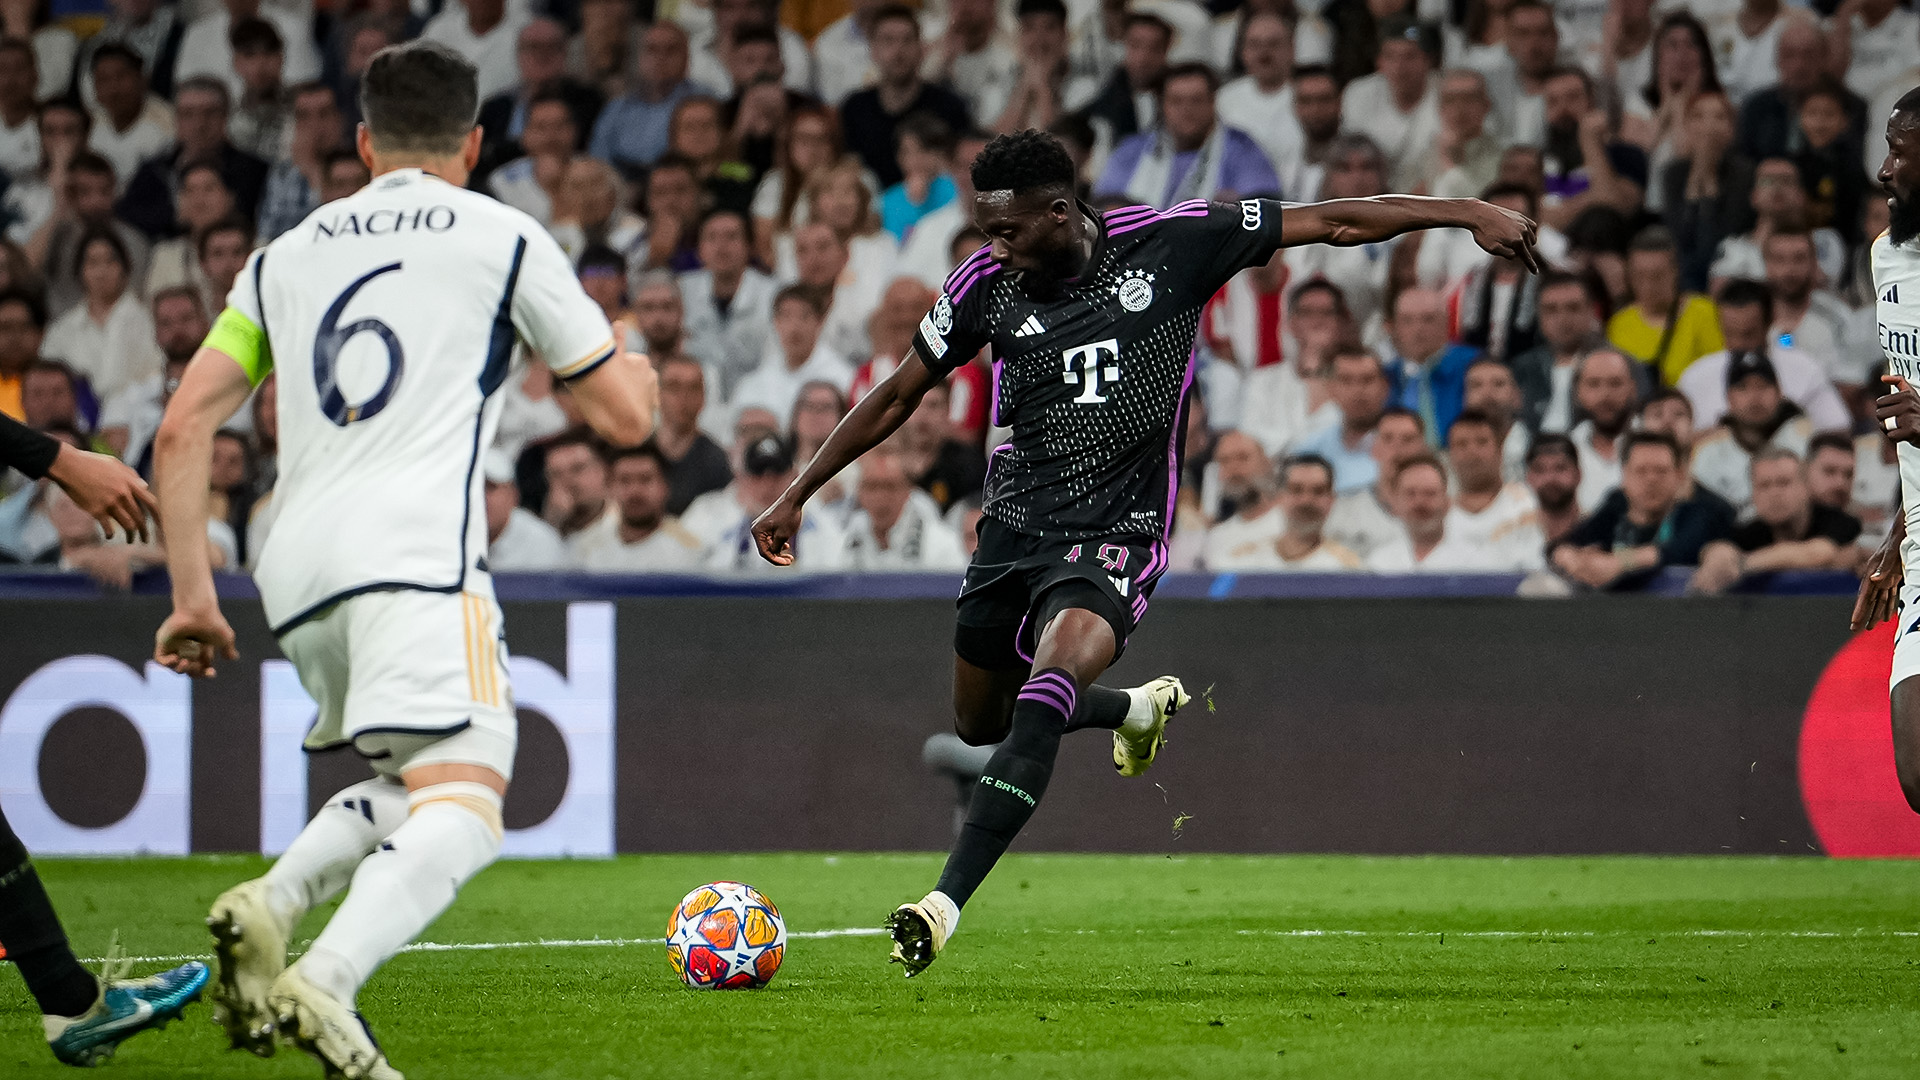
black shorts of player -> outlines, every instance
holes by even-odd
[[[962,660],[989,671],[1030,668],[1040,633],[1057,612],[1073,608],[1089,609],[1104,618],[1113,629],[1116,661],[1124,651],[1130,634],[1144,616],[1154,585],[1167,568],[1165,541],[1134,534],[1074,543],[1021,534],[990,518],[982,518],[978,526],[979,546],[967,570],[957,605],[955,652]]]

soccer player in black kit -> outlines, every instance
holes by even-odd
[[[957,733],[973,746],[1000,743],[975,787],[964,826],[934,892],[889,917],[894,954],[911,978],[932,963],[953,933],[963,906],[1030,816],[1046,788],[1063,734],[1082,728],[1112,729],[1115,766],[1125,775],[1144,773],[1160,749],[1167,721],[1189,697],[1172,676],[1127,691],[1096,685],[1145,613],[1155,583],[1167,566],[1201,305],[1237,272],[1266,263],[1287,245],[1376,243],[1414,229],[1467,228],[1487,251],[1538,268],[1533,221],[1481,201],[1388,196],[1292,206],[1269,200],[1182,203],[1161,211],[1139,205],[1100,213],[1075,199],[1075,167],[1064,146],[1048,134],[1030,130],[995,138],[972,164],[976,222],[992,242],[955,268],[901,365],[851,411],[788,490],[752,526],[761,554],[773,564],[788,565],[805,502],[828,480],[903,424],[928,389],[987,345],[993,346],[993,420],[1011,429],[1010,441],[991,450],[978,546],[958,601],[954,694]]]

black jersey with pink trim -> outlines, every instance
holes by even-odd
[[[991,345],[993,422],[1012,432],[989,456],[984,513],[1015,531],[1042,537],[1081,540],[1129,534],[1163,538],[1170,532],[1179,474],[1187,399],[1193,382],[1193,352],[1203,304],[1237,271],[1267,262],[1281,245],[1281,203],[1269,199],[1220,204],[1195,199],[1161,211],[1135,205],[1100,214],[1082,204],[1082,211],[1100,224],[1094,252],[1079,278],[1049,283],[999,267],[985,247],[957,266],[916,334],[915,349],[935,372],[951,371]]]

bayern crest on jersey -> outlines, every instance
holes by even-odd
[[[1150,305],[1155,294],[1151,282],[1155,279],[1153,274],[1137,269],[1124,270],[1115,289],[1121,307],[1129,312],[1136,313],[1142,311]]]

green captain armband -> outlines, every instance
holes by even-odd
[[[273,369],[271,349],[264,331],[242,312],[230,306],[223,310],[203,343],[205,347],[220,351],[235,360],[246,373],[252,386],[257,386]]]

